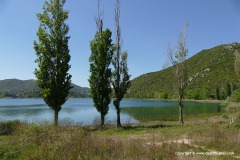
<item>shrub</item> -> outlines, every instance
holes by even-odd
[[[234,102],[240,102],[240,91],[238,90],[237,90],[232,93],[232,97]]]
[[[13,132],[19,128],[20,124],[21,124],[19,120],[12,120],[10,121],[6,121],[0,122],[0,135],[9,135],[13,133]]]
[[[168,99],[169,97],[168,93],[163,93],[163,97],[164,99]]]
[[[228,115],[227,114],[223,114],[222,117],[224,119],[229,119]]]
[[[230,113],[236,113],[240,111],[240,104],[236,103],[231,103],[226,106],[226,111]]]
[[[200,93],[199,89],[195,89],[197,90],[188,90],[186,94],[186,98],[191,99],[199,100],[200,98]]]
[[[13,148],[9,146],[7,147],[0,147],[0,159],[3,160],[9,160],[16,159],[19,153],[18,151],[17,151]]]

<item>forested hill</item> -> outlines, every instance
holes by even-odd
[[[36,86],[36,81],[34,80],[25,80],[11,79],[7,79],[5,80],[1,80],[0,83],[0,96],[3,97],[22,98],[40,97],[41,88],[40,90],[40,88]],[[73,88],[70,91],[69,97],[89,97],[89,89],[78,86],[72,83]]]
[[[220,45],[210,49],[203,50],[187,60],[188,72],[188,81],[189,85],[186,91],[186,98],[191,99],[200,99],[217,98],[216,90],[219,90],[221,98],[226,98],[230,87],[231,91],[238,89],[240,85],[239,79],[236,75],[234,71],[234,53],[238,50],[240,51],[240,43],[234,43],[228,44]],[[166,69],[156,72],[144,74],[132,80],[132,84],[128,92],[127,97],[136,98],[176,98],[176,89],[174,89],[174,77],[172,73],[172,67]]]

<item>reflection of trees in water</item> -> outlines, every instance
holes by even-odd
[[[45,105],[34,105],[36,106],[31,105],[27,106],[26,105],[24,106],[14,106],[0,107],[0,115],[7,116],[40,116],[44,116],[44,114],[51,113],[52,115],[53,111]],[[70,114],[79,111],[79,109],[77,108],[63,108],[60,112],[66,114],[64,113]]]
[[[81,110],[82,110],[84,109],[72,108],[62,108],[61,112],[60,110],[60,115],[62,111],[63,114],[63,112],[68,113],[72,113],[77,112]]]
[[[15,108],[13,109],[2,109],[0,110],[0,114],[6,116],[19,116],[17,115],[22,116],[20,115],[28,116],[37,115],[35,116],[42,115],[43,113],[50,112],[50,109],[44,108],[34,108],[28,109],[18,108],[20,109]]]
[[[178,120],[178,110],[177,106],[173,107],[169,105],[169,107],[146,107],[142,106],[142,107],[122,107],[122,113],[130,116],[135,119],[140,121],[145,120]],[[21,118],[23,117],[27,119],[32,118],[38,118],[43,119],[41,118],[52,119],[48,116],[53,114],[53,111],[44,104],[37,104],[35,105],[24,105],[0,106],[0,119],[8,119]],[[82,121],[92,121],[88,123],[91,123],[94,118],[95,114],[97,114],[95,109],[91,106],[92,107],[81,105],[75,105],[70,105],[63,106],[60,112],[60,116],[65,118],[66,117],[70,117],[77,120],[82,119]],[[184,110],[185,112],[184,117],[194,117],[195,115],[217,113],[222,112],[222,107],[217,104],[193,103],[187,102]],[[108,116],[114,119],[116,111],[115,108],[111,107]],[[131,106],[130,102],[129,103]]]
[[[13,109],[26,108],[33,109],[39,107],[48,107],[44,104],[32,104],[30,105],[14,105],[0,106],[0,110],[3,109]]]
[[[178,108],[176,107],[125,107],[127,108],[122,108],[122,112],[127,114],[140,121],[151,120],[176,120],[178,117]]]
[[[126,108],[122,108],[122,112],[127,114],[140,121],[149,120],[177,120],[178,118],[178,107],[124,107]],[[222,107],[218,105],[211,106],[207,105],[205,106],[187,106],[184,108],[184,112],[185,110],[184,116],[189,117],[193,117],[197,115],[206,114],[219,113],[223,111],[223,107]]]

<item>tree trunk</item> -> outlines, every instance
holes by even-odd
[[[184,108],[183,104],[182,99],[181,97],[179,100],[179,124],[184,124],[183,117],[183,106]]]
[[[59,111],[55,110],[54,111],[54,126],[57,127],[58,127],[58,115]]]
[[[104,128],[104,125],[105,117],[101,112],[101,128]]]
[[[184,124],[183,117],[183,106],[179,106],[179,124]]]
[[[118,128],[122,128],[120,116],[121,109],[120,108],[120,101],[117,99],[115,99],[114,102],[113,101],[115,107],[117,111],[117,126]]]
[[[117,126],[118,128],[122,128],[120,117],[120,108],[118,106],[117,113]]]

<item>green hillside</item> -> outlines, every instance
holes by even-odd
[[[240,50],[240,43],[233,43],[231,44],[220,45],[213,48],[204,50],[196,54],[192,57],[187,60],[188,70],[188,75],[189,77],[188,82],[189,84],[186,90],[186,98],[191,99],[203,99],[216,98],[216,89],[218,88],[220,92],[222,98],[227,98],[227,86],[230,86],[231,91],[236,90],[239,86],[239,79],[236,75],[234,71],[234,53],[236,50]],[[132,80],[132,84],[128,92],[127,97],[136,98],[176,98],[176,90],[173,85],[175,80],[173,74],[173,68],[172,67],[156,72],[148,73],[140,76]]]
[[[40,90],[40,88],[36,86],[36,81],[34,80],[25,80],[11,79],[7,79],[5,80],[1,80],[0,83],[0,96],[2,97],[21,98],[27,98],[36,97],[40,97],[41,88]],[[89,97],[89,95],[88,88],[84,88],[76,85],[72,83],[73,88],[70,91],[69,97]]]

